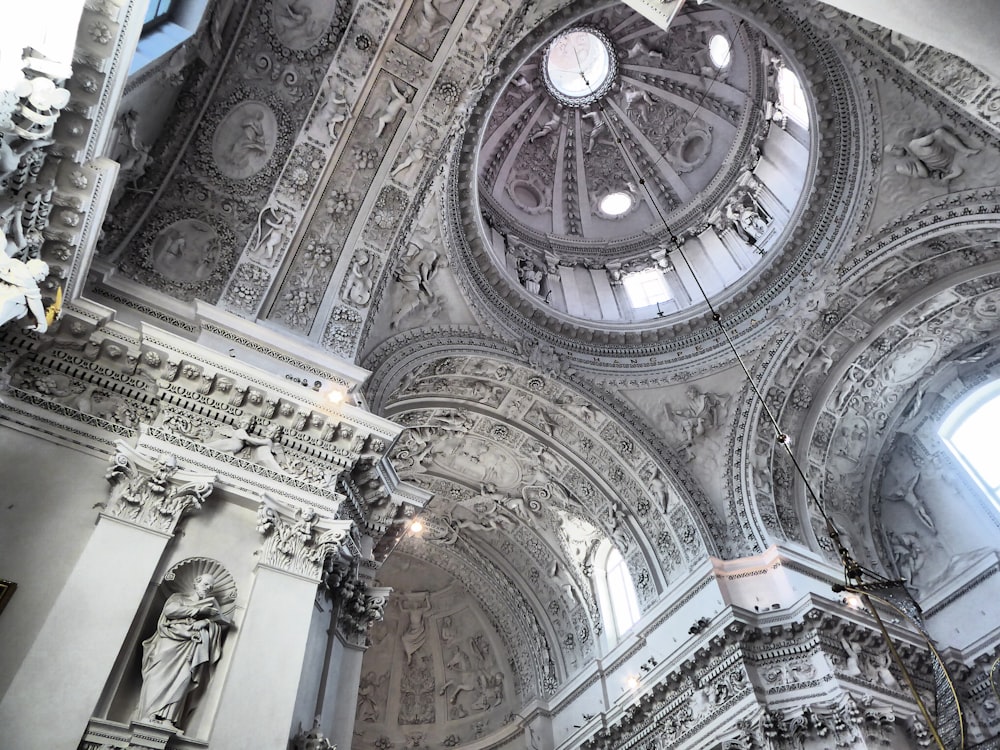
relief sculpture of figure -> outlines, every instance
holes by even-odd
[[[421,138],[415,141],[411,146],[407,155],[391,173],[392,176],[398,178],[401,183],[409,187],[413,185],[419,175],[420,169],[424,160],[427,155],[427,139]]]
[[[685,406],[675,411],[669,403],[663,405],[669,419],[682,431],[684,439],[683,447],[686,460],[691,461],[695,458],[693,450],[695,441],[721,425],[729,400],[712,393],[703,393],[691,385],[685,392],[687,402]]]
[[[292,215],[271,207],[265,207],[258,216],[258,222],[255,233],[257,240],[256,244],[252,252],[266,261],[273,260],[276,252],[283,242],[291,228]]]
[[[412,22],[412,36],[418,52],[425,53],[434,49],[439,42],[441,37],[446,33],[451,23],[448,18],[437,8],[434,0],[418,0],[415,4]]]
[[[377,125],[375,138],[379,138],[382,134],[387,126],[394,121],[399,113],[408,103],[406,97],[397,87],[392,79],[388,79],[388,84],[391,91],[391,95],[383,107],[381,112],[377,120]]]
[[[553,133],[560,127],[562,120],[562,106],[556,105],[550,113],[549,118],[537,129],[528,137],[528,142],[532,143]]]
[[[901,159],[895,165],[895,172],[910,177],[939,179],[947,181],[960,177],[965,170],[954,162],[957,155],[975,155],[981,150],[967,147],[956,134],[943,127],[939,127],[921,136],[910,137],[906,145],[892,144],[886,147],[886,153]],[[912,134],[912,130],[902,137]]]
[[[38,259],[34,259],[23,262],[0,253],[0,326],[11,320],[23,318],[30,312],[36,322],[32,329],[42,334],[49,328],[39,285],[48,275],[49,269],[47,263]]]
[[[206,573],[195,577],[193,591],[173,593],[167,600],[159,617],[155,633],[144,642],[141,670],[143,682],[139,702],[139,716],[142,721],[167,724],[176,728],[191,710],[198,694],[207,686],[211,670],[220,659],[223,634],[229,623],[223,615],[219,602],[212,592],[216,582],[212,575]]]
[[[429,285],[438,271],[439,257],[438,252],[431,246],[411,241],[395,276],[401,291],[399,304],[395,311],[390,327],[394,328],[398,326],[400,320],[420,306],[429,304],[436,298]]]
[[[418,592],[402,598],[399,605],[408,618],[408,625],[401,637],[407,664],[411,664],[413,655],[423,646],[427,638],[427,628],[425,618],[431,607],[430,598],[430,592]]]
[[[648,91],[631,86],[623,91],[623,96],[626,113],[634,122],[649,122],[649,108],[654,105],[654,100],[651,96]]]
[[[592,111],[582,114],[581,119],[591,120],[592,128],[589,134],[588,143],[584,153],[591,154],[594,148],[599,142],[600,137],[609,134],[607,118],[603,113],[596,109]]]
[[[231,454],[237,456],[245,451],[249,451],[249,459],[273,471],[281,473],[285,470],[278,459],[283,458],[284,452],[276,441],[280,438],[281,428],[277,426],[271,438],[253,435],[248,431],[253,422],[245,421],[229,432],[228,436],[204,443],[205,448]]]
[[[937,531],[934,521],[925,503],[916,493],[916,488],[920,478],[919,470],[909,481],[901,483],[894,491],[884,493],[885,500],[900,501],[910,508],[935,536]]]
[[[327,132],[331,142],[335,142],[340,135],[337,131],[338,126],[350,119],[351,114],[347,99],[342,93],[338,93],[332,85],[328,93],[324,111],[325,115]]]
[[[265,133],[264,116],[260,111],[254,111],[247,115],[240,124],[238,134],[230,148],[230,157],[233,163],[241,169],[245,169],[257,159],[266,158],[268,151]]]

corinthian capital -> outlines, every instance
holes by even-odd
[[[103,513],[108,516],[164,533],[173,534],[180,519],[186,512],[199,509],[214,488],[215,475],[181,470],[175,456],[168,454],[156,456],[136,450],[122,441],[116,441],[116,452],[111,461],[106,477],[111,485],[111,495]]]
[[[257,529],[265,538],[260,558],[260,564],[320,581],[325,560],[339,548],[350,532],[352,521],[336,520],[321,515],[313,508],[306,506],[293,507],[265,495],[258,508]]]
[[[371,587],[361,580],[345,578],[336,592],[340,600],[340,626],[344,633],[354,636],[363,636],[374,623],[383,619],[385,607],[392,589],[388,587]]]

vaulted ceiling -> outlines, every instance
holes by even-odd
[[[970,285],[993,266],[988,226],[1000,210],[977,186],[998,183],[995,127],[968,113],[976,92],[952,92],[914,61],[917,48],[819,4],[732,0],[690,5],[666,33],[620,3],[418,0],[407,7],[381,0],[359,0],[355,7],[312,0],[271,0],[216,8],[201,38],[131,83],[123,108],[164,113],[163,124],[144,118],[134,133],[149,159],[131,161],[95,267],[93,293],[182,330],[231,314],[321,352],[351,359],[373,372],[363,395],[373,410],[408,427],[391,454],[398,475],[433,492],[422,536],[407,536],[379,573],[397,597],[366,658],[358,732],[402,743],[414,730],[447,745],[498,732],[526,702],[552,693],[599,654],[602,624],[592,583],[595,551],[608,542],[624,553],[644,609],[705,556],[738,557],[788,539],[819,549],[813,512],[697,284],[702,283],[803,464],[828,486],[831,506],[870,563],[885,557],[865,495],[882,479],[875,458],[913,393],[917,376],[989,340],[996,326],[991,287]],[[560,100],[543,73],[549,43],[568,29],[596,29],[613,58],[613,81],[595,101]],[[995,157],[982,164],[956,152],[962,176],[914,181],[883,150],[913,125],[925,133],[942,126]],[[622,272],[657,267],[675,280],[673,307],[634,312],[618,287]],[[796,73],[808,99],[808,129],[774,118],[776,73],[783,66]],[[712,64],[707,43],[718,33],[733,44],[729,66]],[[948,314],[963,333],[927,341],[935,316]],[[752,242],[732,207],[751,209],[766,226]],[[629,208],[617,219],[599,207],[615,191],[629,196]],[[935,64],[955,59],[921,46]]]

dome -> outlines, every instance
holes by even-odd
[[[778,74],[794,77],[760,30],[727,10],[704,5],[686,7],[665,31],[623,3],[595,9],[578,4],[555,17],[510,54],[499,81],[484,96],[486,113],[474,137],[477,230],[482,234],[489,261],[519,294],[557,318],[621,329],[652,321],[677,322],[704,301],[698,283],[715,299],[736,289],[758,270],[781,239],[805,191],[809,159],[809,129],[784,113]],[[679,244],[698,277],[672,251]]]

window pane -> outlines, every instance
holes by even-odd
[[[627,275],[622,279],[626,292],[633,307],[640,308],[670,300],[671,296],[668,286],[662,272],[656,268],[653,268]]]
[[[616,629],[619,634],[626,632],[638,621],[640,613],[633,583],[626,564],[620,553],[617,549],[613,549],[609,555],[607,566],[607,580],[610,597],[610,602]]]
[[[150,0],[146,13],[144,21],[146,25],[166,17],[169,13],[172,4],[172,0]]]
[[[1000,422],[1000,396],[996,396],[980,406],[955,429],[948,439],[954,449],[958,451],[975,471],[986,486],[995,493],[1000,487],[1000,463],[996,459],[996,446]]]
[[[779,100],[782,110],[792,119],[804,127],[808,127],[808,111],[805,96],[797,77],[787,68],[782,67],[779,71],[777,80],[779,95]]]

